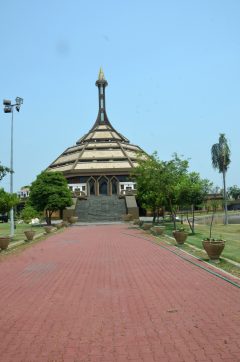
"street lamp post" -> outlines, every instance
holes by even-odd
[[[11,100],[8,100],[4,99],[3,101],[4,109],[4,113],[10,113],[12,114],[11,121],[11,143],[10,162],[10,193],[13,194],[13,145],[13,119],[14,107],[19,113],[20,109],[20,108],[23,103],[23,99],[19,97],[16,97],[15,101],[15,105],[11,103]],[[13,237],[14,235],[14,211],[13,206],[10,211],[10,236]]]

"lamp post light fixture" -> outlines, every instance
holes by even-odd
[[[12,104],[10,100],[4,99],[3,101],[4,109],[4,113],[12,113],[11,122],[11,143],[10,162],[10,194],[13,194],[13,145],[13,121],[14,107],[19,113],[22,103],[23,105],[23,98],[17,97],[16,96],[15,103],[16,104]],[[13,206],[10,211],[10,237],[14,237],[14,211]]]

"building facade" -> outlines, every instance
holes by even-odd
[[[130,176],[133,169],[137,164],[137,158],[142,151],[140,147],[130,143],[128,139],[121,134],[111,125],[106,112],[106,88],[108,84],[104,76],[102,69],[100,69],[96,85],[98,89],[98,113],[96,121],[88,133],[79,139],[76,144],[68,148],[48,167],[48,171],[52,172],[59,171],[63,173],[67,180],[70,188],[76,196],[81,195],[88,196],[93,195],[97,196],[102,195],[123,195],[136,191],[136,185]]]

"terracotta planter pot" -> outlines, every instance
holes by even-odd
[[[154,234],[158,235],[162,235],[164,233],[165,229],[165,227],[163,226],[154,226],[154,228],[153,226],[151,230]]]
[[[223,240],[212,241],[208,240],[203,240],[202,243],[203,247],[207,253],[209,257],[209,259],[215,261],[219,260],[219,258],[225,246],[225,241]]]
[[[11,239],[12,238],[5,236],[7,237],[0,237],[0,249],[2,250],[6,250],[8,247],[9,243]]]
[[[71,216],[69,219],[69,223],[72,224],[76,223],[78,221],[78,217],[76,216]]]
[[[57,229],[61,229],[63,227],[63,223],[61,223],[63,222],[59,223],[55,225]]]
[[[127,215],[122,215],[122,217],[123,221],[124,221],[128,222],[133,220],[133,218],[132,214],[125,214]]]
[[[141,220],[139,219],[134,219],[133,222],[134,225],[140,225],[141,224]]]
[[[177,231],[173,231],[173,235],[177,243],[181,245],[184,244],[185,240],[187,239],[188,233],[187,233],[183,231],[179,231],[175,230]]]
[[[44,229],[46,233],[51,233],[53,228],[53,227],[49,225],[50,226],[45,226]]]
[[[143,223],[142,228],[145,230],[150,230],[152,228],[152,224],[150,223]]]
[[[27,241],[32,241],[35,235],[35,231],[31,230],[27,230],[25,231],[24,232],[24,233],[27,239]]]

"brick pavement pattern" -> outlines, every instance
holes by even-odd
[[[17,254],[0,258],[0,362],[7,362],[72,362],[76,361],[97,362],[131,361],[190,362],[233,362],[240,361],[240,290],[232,285],[181,259],[170,252],[142,238],[142,231],[130,229],[125,225],[72,227],[31,246]]]

